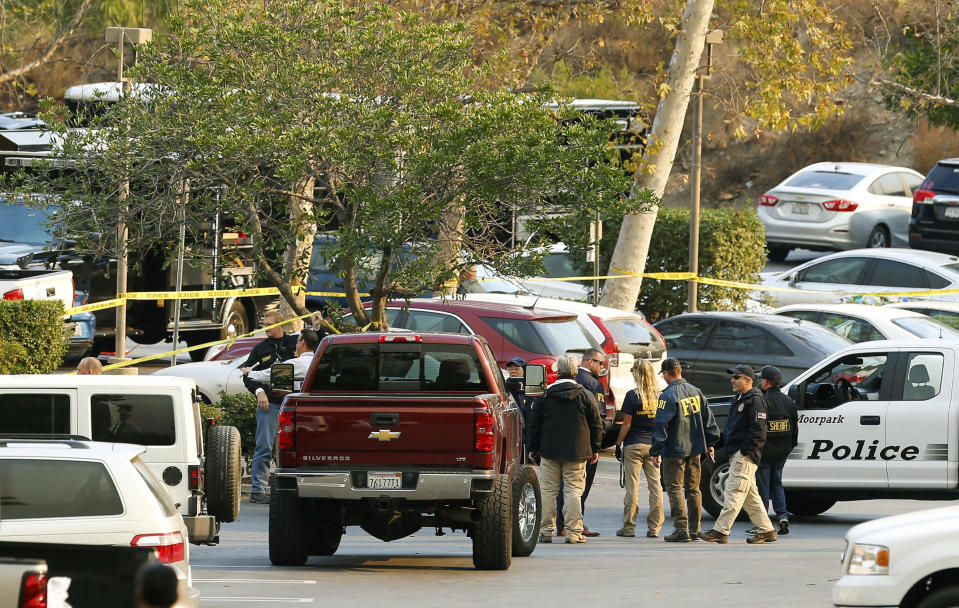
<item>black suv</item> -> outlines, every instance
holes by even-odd
[[[928,174],[919,189],[914,190],[912,212],[909,225],[909,243],[911,248],[950,253],[959,253],[959,158],[951,158],[939,161]]]

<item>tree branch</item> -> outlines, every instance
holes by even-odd
[[[900,91],[923,101],[940,105],[954,107],[959,107],[959,100],[954,99],[940,95],[931,94],[902,84],[897,82],[884,79],[878,79],[874,81],[873,86],[885,86]]]
[[[0,85],[18,78],[34,69],[48,62],[57,50],[76,29],[80,25],[94,0],[84,0],[69,23],[56,36],[51,42],[46,51],[38,58],[16,69],[0,74]]]

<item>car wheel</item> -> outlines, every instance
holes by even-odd
[[[703,508],[715,518],[718,518],[723,508],[724,491],[730,468],[727,457],[717,449],[715,464],[708,457],[704,459],[701,474],[700,486]]]
[[[791,248],[782,246],[768,246],[768,259],[771,261],[780,262],[784,262],[786,258],[791,250]]]
[[[536,473],[532,468],[524,465],[520,467],[512,488],[513,511],[512,516],[512,555],[518,557],[525,557],[530,555],[534,550],[538,541],[541,519],[541,492]]]
[[[869,248],[887,248],[891,246],[891,241],[888,229],[885,226],[879,225],[872,230],[867,240],[866,247]]]
[[[836,500],[823,496],[799,491],[793,491],[785,489],[787,509],[792,513],[801,516],[817,516],[829,510],[836,502]]]
[[[959,586],[950,586],[936,590],[921,600],[918,604],[918,608],[954,608],[959,606]]]
[[[302,500],[298,498],[295,491],[279,490],[275,480],[271,489],[269,511],[269,529],[268,540],[270,561],[273,565],[284,566],[301,566],[306,563],[308,556],[307,538],[305,522],[304,505]]]
[[[511,510],[512,512],[511,485],[507,475],[499,474],[491,491],[486,497],[476,500],[480,518],[472,527],[472,549],[474,566],[481,570],[507,570],[511,564],[512,544]]]
[[[232,426],[214,425],[207,431],[205,471],[205,488],[208,510],[218,521],[228,523],[236,521],[239,513],[241,484],[241,466],[240,461],[241,441],[238,429]]]

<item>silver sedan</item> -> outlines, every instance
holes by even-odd
[[[924,176],[909,168],[867,163],[830,163],[812,164],[794,174],[760,197],[757,213],[765,228],[770,260],[783,261],[792,248],[800,247],[817,250],[846,250],[867,247],[908,247],[908,224],[912,206],[912,193],[922,182]]]

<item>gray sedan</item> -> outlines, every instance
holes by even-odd
[[[846,250],[867,247],[908,247],[908,227],[912,206],[912,195],[922,182],[923,176],[910,168],[868,163],[829,163],[815,163],[792,175],[759,198],[757,214],[765,228],[770,260],[783,261],[791,249],[800,247],[817,250]]]
[[[707,397],[731,395],[730,377],[726,370],[740,363],[750,364],[757,373],[766,365],[775,365],[781,370],[784,384],[827,356],[851,344],[849,340],[815,323],[782,316],[735,312],[706,312],[677,315],[656,323],[655,327],[664,337],[669,355],[680,359],[686,380],[703,390]]]

